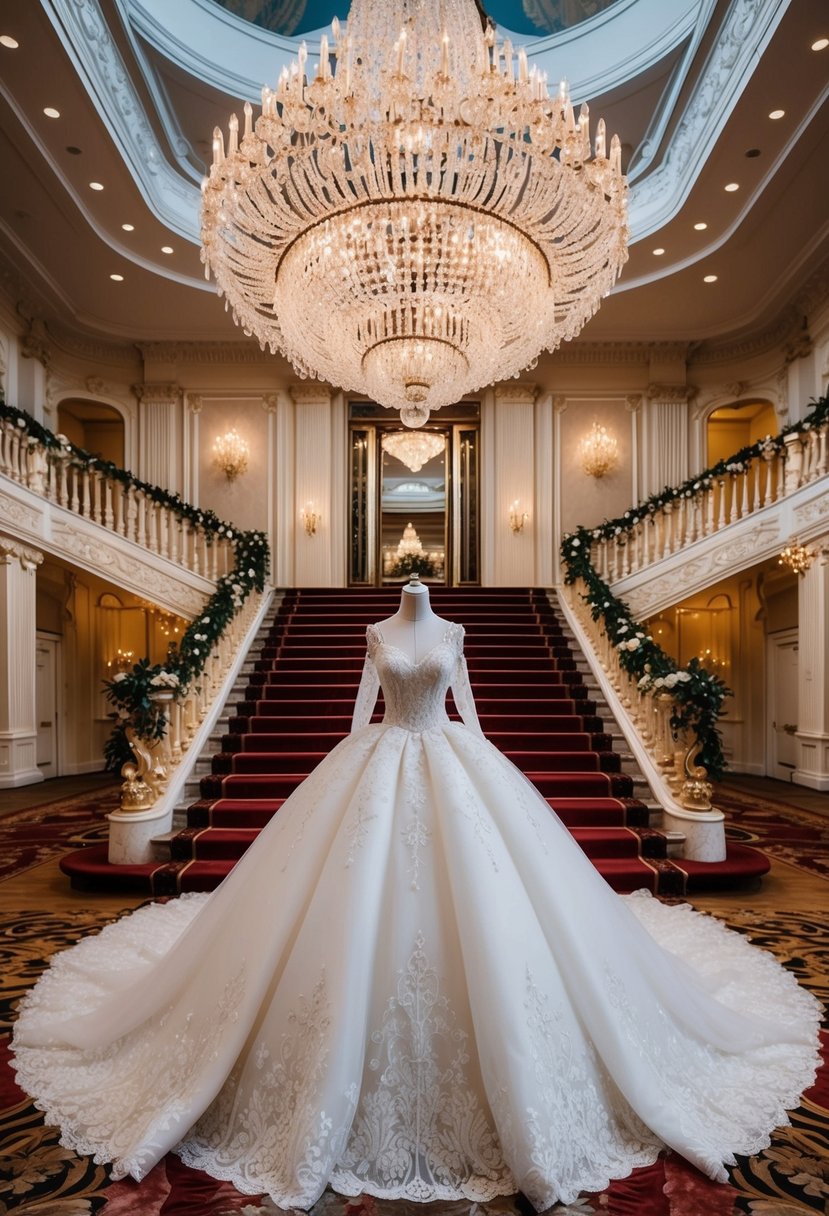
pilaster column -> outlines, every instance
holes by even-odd
[[[646,497],[659,492],[666,486],[677,486],[689,478],[689,402],[696,393],[696,388],[683,384],[650,383],[647,388],[646,394],[648,401],[646,420],[644,493]]]
[[[132,386],[140,404],[139,415],[139,476],[149,483],[174,492],[182,492],[181,413],[183,394],[181,386],[174,382],[147,382]]]
[[[810,568],[798,580],[799,648],[798,697],[798,762],[792,780],[797,784],[824,791],[829,790],[829,535],[817,542],[818,553]]]
[[[36,568],[43,560],[43,553],[0,535],[0,788],[29,785],[43,780],[43,775],[37,767],[36,665]]]
[[[335,509],[331,491],[332,446],[331,391],[325,384],[311,382],[293,386],[290,391],[294,403],[295,481],[294,485],[295,501],[287,507],[292,511],[295,552],[295,584],[299,587],[320,587],[332,585],[332,545],[340,536],[340,528],[335,526],[332,513]],[[303,510],[317,515],[315,531],[310,535],[302,517]]]
[[[539,523],[537,516],[535,441],[535,403],[538,386],[529,383],[513,382],[495,387],[494,566],[492,584],[503,586],[529,586],[535,583],[536,551],[535,539]],[[509,520],[513,511],[519,522],[527,516],[519,530],[513,531]]]

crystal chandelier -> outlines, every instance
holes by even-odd
[[[590,432],[582,438],[579,444],[579,454],[583,469],[587,474],[596,478],[601,478],[615,467],[618,459],[617,442],[616,438],[610,434],[605,426],[594,422]]]
[[[551,98],[545,77],[507,42],[498,45],[492,25],[483,32],[474,0],[353,0],[346,27],[333,22],[333,50],[323,35],[317,69],[306,73],[307,49],[281,75],[276,90],[262,89],[262,112],[254,123],[251,104],[245,103],[243,131],[231,116],[227,148],[220,128],[213,135],[213,165],[203,184],[202,256],[236,322],[273,352],[282,352],[302,376],[319,378],[397,410],[408,427],[422,426],[431,411],[533,365],[538,355],[577,335],[612,287],[627,256],[626,193],[618,136],[607,146],[603,121],[591,145],[587,105],[576,116],[564,83]]]
[[[796,539],[791,539],[781,552],[777,564],[787,566],[794,574],[805,575],[814,560],[815,553],[799,543]]]
[[[247,443],[234,428],[215,439],[213,446],[214,462],[219,469],[224,472],[228,480],[232,481],[247,470],[248,464],[249,448]]]
[[[397,547],[396,554],[397,558],[412,557],[419,557],[424,555],[423,547],[416,530],[410,521],[404,529],[403,533]]]
[[[403,431],[384,434],[380,443],[384,450],[400,461],[413,472],[417,472],[430,460],[444,451],[446,444],[445,437],[434,432],[420,431]]]

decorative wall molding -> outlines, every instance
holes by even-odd
[[[696,386],[685,384],[675,384],[650,383],[646,386],[645,394],[649,400],[667,404],[686,404],[697,395],[698,391]]]
[[[215,342],[195,341],[162,341],[140,342],[135,345],[146,362],[209,364],[237,364],[258,363],[272,366],[278,361],[270,352],[260,350],[258,344],[252,341],[228,341]]]
[[[295,384],[290,387],[290,395],[295,404],[327,406],[331,404],[332,389],[328,385],[318,382],[309,382],[311,383]]]
[[[18,561],[24,570],[34,570],[44,561],[44,555],[41,551],[24,544],[18,540],[0,534],[0,563],[8,564],[13,561]]]
[[[133,392],[141,404],[179,404],[183,400],[184,392],[182,386],[175,382],[149,382],[141,384],[135,384],[131,386]]]
[[[539,390],[536,384],[523,382],[498,384],[495,389],[496,401],[500,404],[531,404],[535,402]]]

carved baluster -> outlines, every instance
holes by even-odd
[[[104,482],[104,497],[105,503],[104,507],[105,521],[105,525],[108,529],[112,530],[114,526],[114,516],[112,492],[112,481],[107,477]]]
[[[673,505],[667,502],[663,507],[660,513],[660,517],[662,522],[662,543],[661,554],[662,558],[666,558],[673,552],[673,530],[674,520]]]
[[[183,752],[181,740],[182,731],[181,726],[182,715],[180,702],[176,699],[170,703],[168,723],[168,732],[171,762],[175,766],[180,763]]]
[[[801,483],[804,461],[804,446],[798,433],[792,433],[785,436],[784,441],[784,452],[783,477],[778,479],[778,488],[782,479],[783,488],[778,497],[791,494],[798,488]]]
[[[169,512],[166,506],[159,504],[159,545],[160,555],[165,558],[169,556],[169,542],[170,520]]]
[[[148,528],[148,547],[152,553],[159,554],[159,549],[158,508],[156,503],[148,499],[147,504]]]
[[[211,579],[214,583],[218,581],[219,542],[217,537],[214,536],[211,548]]]
[[[138,543],[143,547],[147,547],[147,505],[146,496],[143,491],[136,491],[137,511],[136,531]]]
[[[27,485],[32,491],[41,496],[45,496],[48,476],[48,465],[44,449],[39,446],[29,446],[28,457],[28,464]]]
[[[80,506],[79,490],[80,476],[80,469],[70,463],[68,468],[71,490],[71,498],[69,506],[73,513],[78,514]]]
[[[726,485],[724,479],[718,479],[716,486],[711,486],[712,503],[711,501],[712,514],[713,514],[715,495],[718,508],[716,518],[716,524],[712,526],[712,530],[720,531],[726,524]]]
[[[751,505],[749,499],[749,484],[752,466],[750,465],[740,476],[741,499],[739,510],[739,517],[744,518],[751,512]]]
[[[819,440],[819,453],[817,461],[817,476],[823,476],[827,471],[827,461],[829,458],[829,425],[825,425],[820,429]]]
[[[128,487],[119,483],[115,491],[114,498],[115,520],[115,529],[118,535],[122,536],[126,536],[127,502]]]

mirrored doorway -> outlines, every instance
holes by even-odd
[[[373,405],[356,404],[351,407],[350,434],[351,471],[349,580],[351,585],[400,585],[415,572],[430,585],[466,585],[479,583],[479,427],[478,406],[465,403],[451,411],[443,410],[424,427],[414,430],[403,427],[397,417]]]

